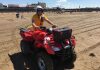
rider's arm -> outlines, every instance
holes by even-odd
[[[34,19],[32,17],[32,26],[36,28],[40,28],[34,23]]]
[[[34,27],[36,27],[38,26],[34,23],[32,23],[33,28]]]
[[[53,26],[57,26],[54,24],[52,24],[54,23],[49,20],[50,19],[44,18],[44,20]]]
[[[46,20],[49,24],[54,25],[49,19],[45,19],[45,22]]]

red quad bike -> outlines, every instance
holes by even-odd
[[[35,58],[36,56],[37,65],[39,69],[37,70],[54,70],[54,68],[56,61],[59,62],[63,62],[74,63],[74,62],[76,59],[76,54],[74,49],[76,44],[76,41],[74,36],[72,36],[72,29],[68,28],[69,27],[61,28],[52,28],[48,29],[45,27],[40,27],[40,30],[31,31],[23,28],[20,29],[20,34],[22,38],[20,45],[21,45],[21,50],[24,55],[27,55],[32,53],[36,55]]]

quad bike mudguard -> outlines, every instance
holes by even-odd
[[[28,29],[21,28],[20,30],[20,34],[23,39],[23,40],[28,41],[33,41],[33,31],[27,30]]]

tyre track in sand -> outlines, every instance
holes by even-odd
[[[83,31],[76,33],[74,33],[74,35],[78,35],[84,33],[91,31],[98,29],[100,29],[100,26],[93,28]]]
[[[0,46],[2,46],[6,44],[6,45],[10,45],[8,44],[13,43],[15,47],[16,46],[18,45],[17,41],[18,42],[17,40],[20,38],[16,38],[15,33],[17,29],[15,31],[14,29],[10,31],[12,32],[11,35],[11,40],[7,40],[2,42],[0,42]],[[1,49],[4,48],[3,46]],[[6,50],[8,50],[7,48]],[[11,46],[11,48],[12,48],[12,47]]]
[[[82,26],[84,27],[77,26],[79,27],[81,28],[77,28],[76,26],[76,29],[72,31],[75,31],[73,32],[80,30],[86,29],[86,30],[75,33],[74,34],[74,35],[78,35],[84,33],[95,30],[100,28],[99,24],[100,25],[99,21],[100,23],[99,19],[94,20],[92,21],[89,26]],[[94,24],[94,23],[98,23],[96,24]],[[91,23],[93,23],[92,25]],[[90,28],[89,29],[89,27],[90,27]],[[93,27],[94,27],[94,28],[93,29]],[[88,29],[87,30],[87,28],[88,28]]]
[[[7,46],[6,47],[3,47],[2,51],[0,51],[0,53],[2,55],[6,54],[6,56],[3,56],[4,59],[2,60],[2,63],[6,64],[9,63],[10,59],[8,58],[9,57],[8,54],[13,54],[17,52],[20,52],[20,50],[18,49],[19,44],[18,44],[18,40],[19,38],[16,37],[16,31],[17,31],[17,28],[14,28],[13,30],[11,30],[11,40],[5,41],[0,43],[0,45],[2,45],[3,46],[5,43],[6,42],[6,44]],[[11,43],[13,44],[11,46],[9,45]],[[8,44],[8,45],[7,44]],[[14,51],[13,51],[14,50]]]
[[[83,33],[85,33],[90,31],[96,30],[96,29],[100,29],[100,23],[99,24],[100,20],[99,20],[100,18],[97,19],[91,20],[90,21],[86,22],[86,24],[81,24],[81,25],[79,25],[77,24],[78,26],[75,25],[76,27],[75,28],[73,23],[74,31],[79,31],[79,30],[83,30],[84,29],[85,31],[81,31],[77,33],[74,33],[74,35],[78,35]],[[78,54],[84,54],[87,53],[100,46],[100,42],[97,43],[87,48],[86,48],[83,50],[78,52]],[[80,23],[84,23],[81,20]],[[84,19],[84,20],[86,20]],[[78,27],[80,27],[78,28]],[[91,19],[91,18],[90,18]],[[87,19],[86,19],[87,20]],[[90,22],[91,22],[91,23]],[[86,26],[87,25],[87,26]],[[94,28],[93,28],[94,27]],[[88,28],[88,29],[87,28]],[[85,29],[86,29],[86,30]]]
[[[0,42],[0,46],[11,43],[13,40],[8,40],[6,41]]]
[[[96,20],[89,21],[83,24],[81,22],[80,25],[74,25],[77,27],[71,27],[75,30],[73,31],[78,30],[90,27],[98,25],[100,25],[99,21],[100,23],[100,19],[96,19]],[[91,22],[91,23],[90,24],[90,22]],[[96,23],[96,24],[95,25],[95,23]]]
[[[13,30],[12,31],[12,39],[13,41],[12,42],[14,43],[14,47],[18,47],[18,38],[16,38],[16,32],[18,28],[17,27]]]
[[[11,34],[11,38],[12,39],[1,42],[0,43],[1,48],[0,49],[0,60],[1,58],[0,63],[1,63],[0,66],[1,66],[5,67],[8,63],[9,65],[10,60],[8,55],[10,51],[11,53],[12,51],[15,47],[13,46],[15,46],[14,39],[16,38],[12,38],[15,36],[13,36],[14,34],[14,30],[16,29],[8,29],[11,31],[9,31]],[[4,65],[2,65],[3,62]],[[3,58],[3,59],[2,60],[2,58]]]
[[[97,18],[97,15],[93,16],[93,17],[90,15],[86,15],[86,17],[82,17],[78,18],[77,19],[72,21],[72,20],[66,23],[69,23],[67,24],[66,24],[60,26],[63,27],[67,25],[68,26],[75,26],[80,24],[78,23],[82,24],[80,23],[84,23],[84,21],[86,21],[95,17],[96,16]],[[94,21],[92,20],[88,22]],[[95,20],[96,20],[96,19],[95,18]],[[75,24],[74,25],[74,23],[75,23]],[[87,24],[88,24],[88,23],[87,22]]]
[[[79,52],[77,53],[79,54],[83,54],[87,53],[96,48],[99,46],[100,46],[100,42],[99,42],[95,44]]]
[[[100,70],[100,66],[96,69],[94,70]]]

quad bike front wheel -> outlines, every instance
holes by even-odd
[[[37,56],[37,65],[39,70],[54,70],[53,61],[46,53],[39,53]]]
[[[28,55],[30,51],[30,47],[28,43],[26,41],[22,40],[21,39],[20,45],[21,51],[24,55]]]
[[[76,61],[77,56],[75,50],[72,50],[71,57],[70,58],[70,62],[72,62],[72,63]]]
[[[68,63],[73,64],[76,60],[77,56],[75,50],[72,49],[70,53],[70,55],[66,61],[64,62],[67,63],[70,64]]]

